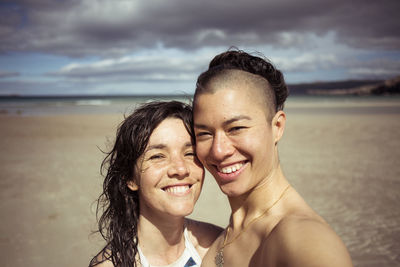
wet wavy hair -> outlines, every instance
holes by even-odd
[[[103,191],[97,201],[97,206],[96,213],[98,220],[98,231],[106,241],[106,246],[91,261],[89,265],[91,267],[107,260],[111,261],[114,265],[120,267],[137,266],[136,260],[136,256],[138,252],[138,238],[137,234],[139,214],[139,199],[137,191],[131,191],[127,186],[127,181],[134,179],[134,170],[137,160],[144,152],[150,137],[155,128],[163,121],[168,118],[177,118],[182,120],[194,143],[194,137],[192,128],[192,110],[189,105],[176,101],[170,101],[168,102],[152,102],[142,105],[138,108],[129,116],[125,118],[118,128],[114,145],[111,151],[106,153],[107,154],[101,165],[101,173],[107,171],[103,185]]]
[[[227,70],[240,70],[260,76],[267,80],[271,88],[265,88],[265,90],[273,91],[271,92],[265,91],[265,95],[271,95],[272,100],[267,99],[268,103],[273,105],[273,109],[276,112],[283,109],[285,101],[289,93],[284,77],[281,71],[274,67],[274,65],[267,59],[258,53],[259,56],[254,56],[236,48],[232,48],[227,51],[215,56],[209,64],[209,68],[198,77],[196,87],[194,98],[195,103],[197,95],[208,92],[210,90],[206,87],[214,78],[224,74]]]

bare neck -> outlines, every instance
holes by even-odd
[[[149,218],[140,214],[138,226],[138,238],[140,247],[147,260],[153,265],[166,265],[175,261],[182,253],[185,247],[183,234],[185,218],[183,217],[176,217],[160,219]]]
[[[279,163],[278,166],[257,186],[241,196],[234,197],[230,197],[229,200],[232,211],[231,220],[231,225],[234,230],[242,230],[254,219],[266,212],[267,209],[271,208],[280,197],[282,193],[289,185],[281,169]]]

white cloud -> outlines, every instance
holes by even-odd
[[[310,53],[301,54],[295,57],[287,58],[289,57],[283,58],[275,58],[276,65],[279,65],[282,70],[289,71],[314,71],[320,69],[327,69],[337,64],[338,62],[337,57],[333,54],[315,54],[310,52]]]
[[[57,76],[72,79],[85,79],[83,80],[94,79],[101,81],[107,80],[109,81],[113,80],[114,82],[119,80],[124,82],[129,81],[192,81],[194,82],[197,76],[208,63],[209,57],[204,53],[198,53],[194,55],[186,52],[178,52],[168,51],[156,53],[154,51],[149,53],[104,59],[89,63],[83,62],[81,63],[77,62],[68,64],[62,67],[57,71],[49,74],[52,76]]]
[[[349,72],[353,77],[362,78],[374,78],[385,79],[400,75],[400,61],[398,60],[387,58],[380,58],[378,59],[374,59],[366,61],[353,62],[353,63],[349,68]]]

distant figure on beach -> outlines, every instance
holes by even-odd
[[[216,56],[209,64],[209,69],[198,77],[193,103],[194,121],[194,128],[196,139],[196,150],[198,158],[214,177],[223,193],[227,195],[232,211],[229,225],[212,246],[203,260],[202,266],[254,267],[259,266],[267,267],[288,266],[322,266],[343,267],[352,266],[351,258],[342,240],[322,218],[308,206],[304,200],[289,183],[281,169],[278,154],[278,143],[284,132],[286,117],[283,108],[288,92],[282,73],[268,61],[258,56],[253,56],[242,51],[230,50]]]
[[[102,168],[107,170],[103,186],[103,192],[98,200],[97,214],[102,214],[99,220],[99,230],[107,244],[92,260],[89,266],[116,266],[120,267],[131,266],[200,266],[203,257],[222,229],[213,225],[184,218],[191,213],[202,189],[204,174],[204,169],[195,155],[194,138],[192,130],[192,111],[190,106],[176,101],[169,102],[152,102],[141,106],[123,121],[118,129],[115,144],[102,163]]]

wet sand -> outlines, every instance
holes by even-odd
[[[98,170],[104,155],[99,149],[106,149],[108,140],[113,140],[117,126],[122,119],[122,115],[77,115],[31,116],[0,115],[1,130],[0,135],[0,174],[0,207],[2,216],[1,227],[0,251],[3,261],[2,266],[62,266],[86,266],[91,258],[103,244],[100,236],[89,234],[96,228],[95,201],[101,189],[102,179]],[[400,122],[398,114],[340,114],[292,113],[289,109],[286,133],[280,145],[280,157],[285,174],[297,190],[302,194],[309,204],[327,220],[342,238],[350,250],[355,266],[394,266],[399,264],[400,212],[398,205],[400,198]],[[230,212],[228,203],[211,177],[207,175],[203,191],[195,211],[190,217],[226,226]]]

